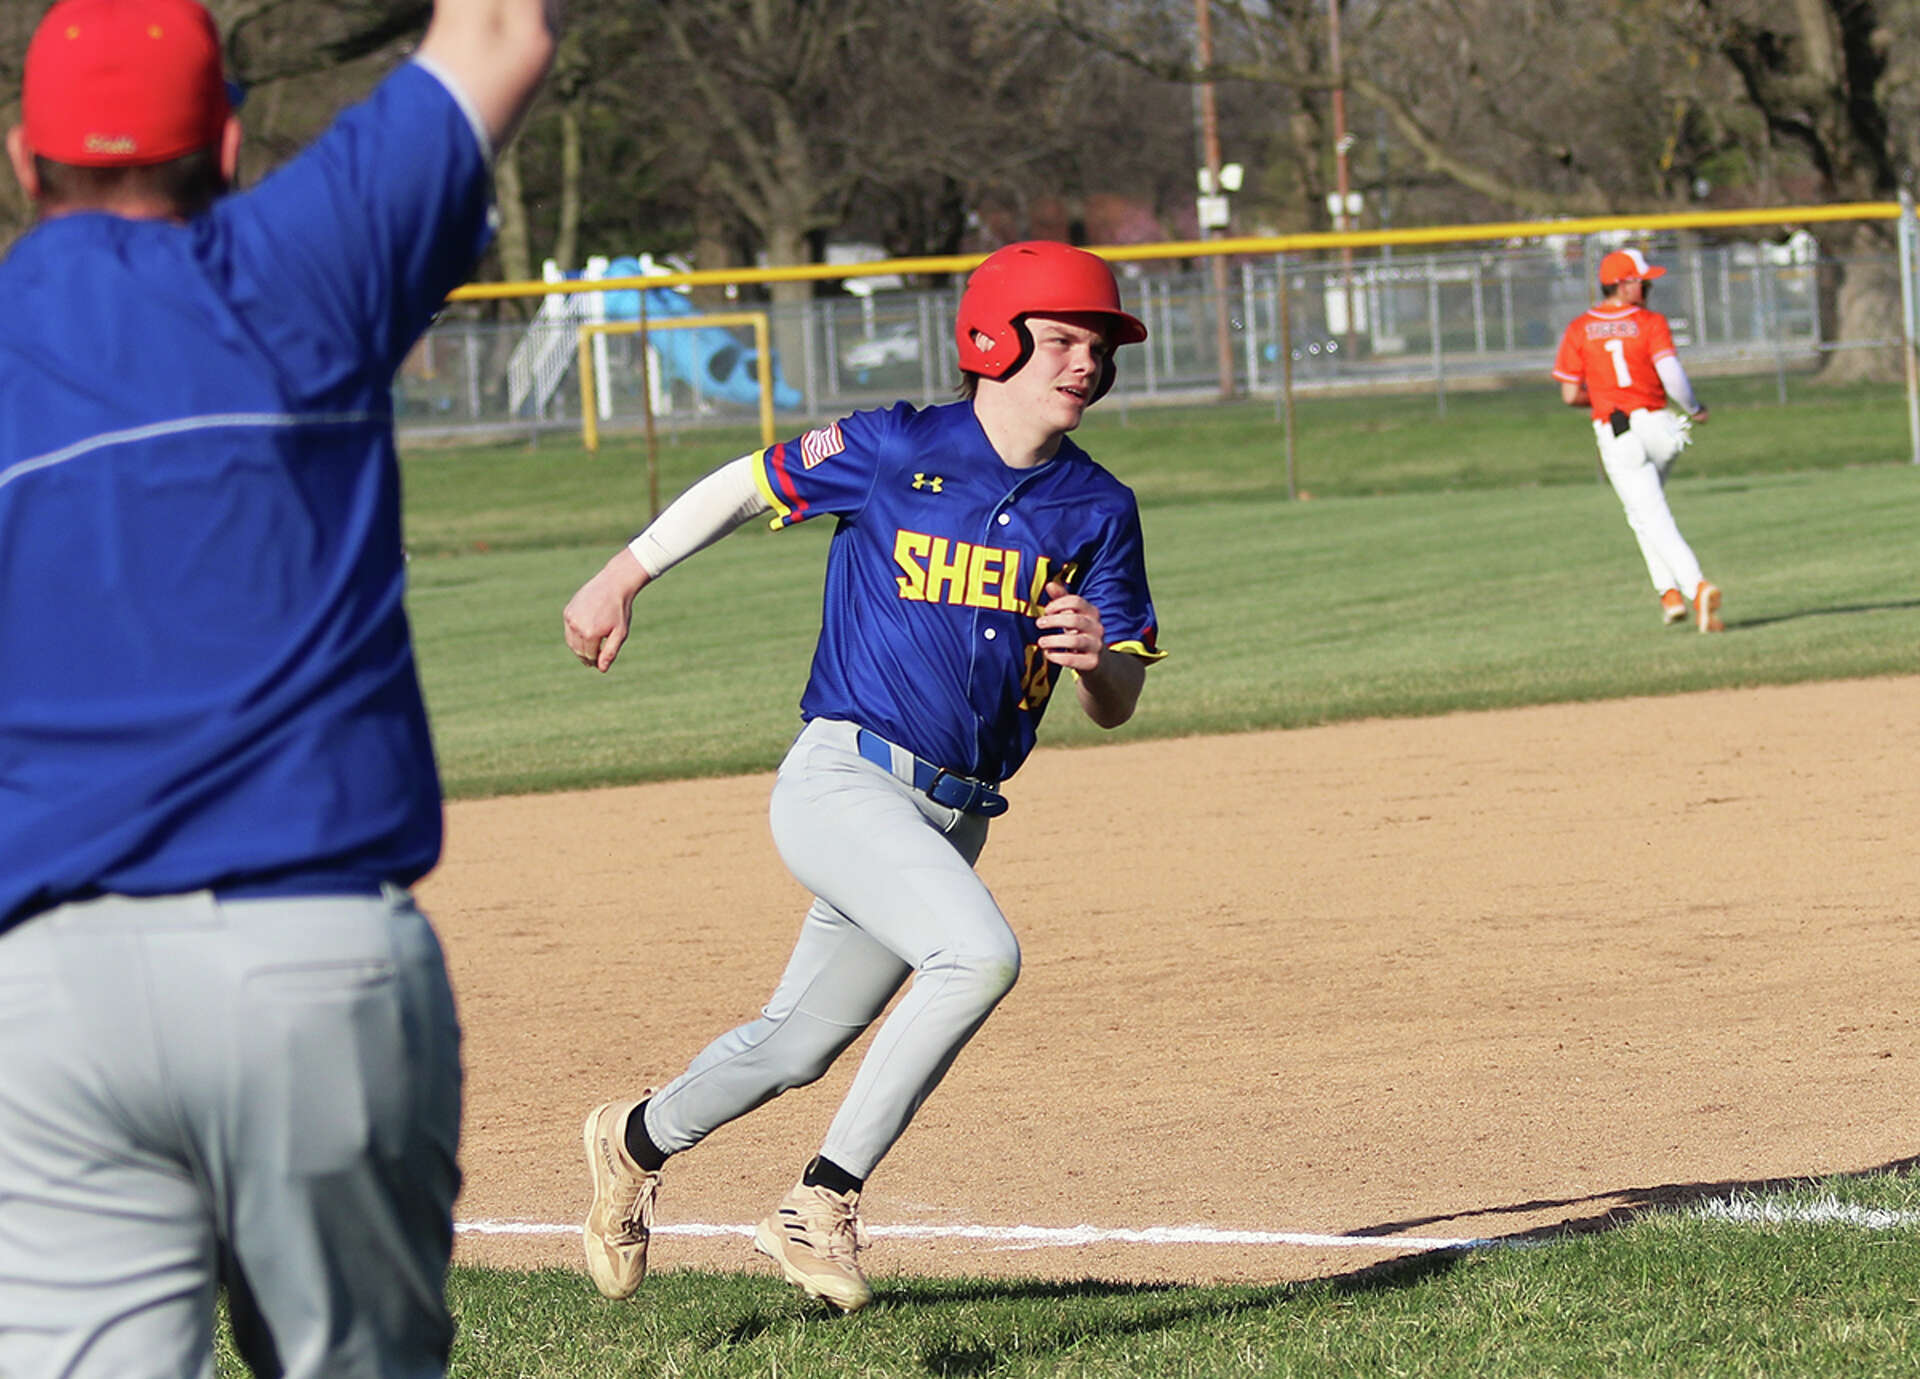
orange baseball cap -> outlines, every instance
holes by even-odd
[[[22,117],[26,142],[34,153],[60,163],[83,166],[143,165],[163,162],[218,143],[231,110],[217,30],[209,13],[197,0],[58,0],[41,20],[27,49],[22,90]]]
[[[1667,269],[1650,264],[1638,249],[1624,249],[1608,253],[1601,262],[1598,281],[1605,286],[1610,286],[1629,279],[1650,280],[1664,275]]]

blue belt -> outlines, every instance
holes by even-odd
[[[227,901],[285,898],[346,896],[376,897],[384,893],[381,880],[349,873],[327,870],[292,870],[256,877],[236,879],[210,887],[216,900]]]
[[[384,893],[381,880],[330,870],[300,870],[220,883],[207,888],[216,900],[221,902],[278,898],[350,896],[377,897]],[[107,893],[95,886],[54,898],[29,901],[11,915],[0,916],[0,932],[64,905],[96,899]]]
[[[954,774],[910,754],[912,765],[911,785],[944,806],[985,817],[994,817],[1006,811],[1008,803],[993,784]],[[858,751],[864,758],[893,774],[893,744],[862,727],[857,733]]]

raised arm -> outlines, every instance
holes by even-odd
[[[486,132],[493,149],[501,148],[510,138],[532,102],[552,60],[560,28],[561,0],[435,0],[433,16],[417,54],[454,84]]]

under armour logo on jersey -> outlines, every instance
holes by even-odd
[[[943,492],[944,476],[932,476],[916,471],[912,487],[916,490],[926,489],[936,494]]]

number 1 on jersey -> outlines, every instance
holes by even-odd
[[[1632,378],[1626,362],[1624,340],[1611,338],[1604,341],[1603,347],[1612,359],[1616,382],[1622,389],[1632,386]]]

